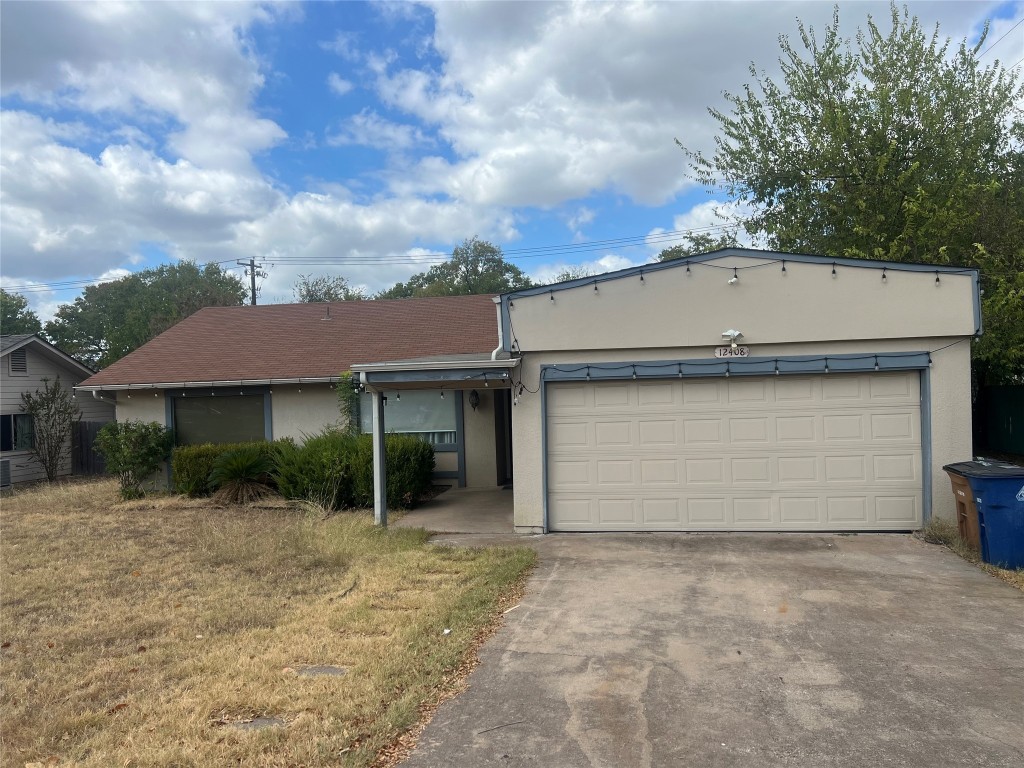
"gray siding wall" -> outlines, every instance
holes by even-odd
[[[0,414],[21,414],[21,392],[34,391],[42,387],[42,379],[46,378],[53,382],[59,375],[61,386],[67,389],[81,382],[84,378],[79,372],[54,361],[36,351],[33,344],[29,344],[26,348],[27,374],[12,375],[10,371],[10,355],[0,358]],[[40,465],[28,451],[0,451],[0,460],[10,461],[11,484],[45,479],[45,473]],[[109,422],[114,419],[114,409],[112,404],[96,400],[86,393],[77,397],[75,401],[81,412],[83,421]],[[70,454],[61,474],[71,474]]]

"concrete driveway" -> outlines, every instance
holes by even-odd
[[[527,596],[483,650],[467,692],[442,705],[404,766],[609,766],[1024,766],[1024,595],[941,549],[900,535],[555,535],[528,539],[542,555]]]

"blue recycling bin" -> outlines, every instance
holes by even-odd
[[[977,505],[982,558],[984,562],[1008,569],[1024,568],[1024,468],[1003,462],[978,460],[949,465],[945,468],[967,477]]]

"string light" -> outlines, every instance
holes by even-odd
[[[632,367],[632,379],[636,381],[637,376],[636,371],[636,367],[634,364]]]
[[[826,374],[830,373],[830,370],[828,362],[828,357],[824,357],[825,366],[824,371]]]
[[[686,265],[686,274],[689,275],[691,274],[691,271],[689,262],[687,260]]]
[[[780,375],[778,360],[776,358],[774,365],[774,373],[776,376]]]
[[[645,282],[643,270],[641,268],[640,272],[639,270],[640,280],[642,283]]]
[[[932,368],[933,363],[932,360],[930,353],[929,352],[928,359],[928,367],[931,368]]]
[[[738,271],[736,267],[734,267],[734,273],[732,277],[728,281],[729,285],[734,285],[739,282]]]
[[[781,270],[784,275],[787,271],[786,265],[786,261],[782,259],[782,265]]]
[[[936,285],[940,285],[940,279],[938,270],[936,270],[935,273],[935,283]]]
[[[554,302],[555,301],[554,297],[553,290],[549,290],[549,298],[551,302]]]
[[[832,277],[837,277],[836,262],[832,262],[832,269],[831,271]]]
[[[725,376],[726,378],[730,377],[730,365],[727,361],[726,365]]]
[[[683,377],[682,363],[678,364],[678,376],[681,380]]]
[[[595,280],[593,284],[593,289],[596,294],[598,291],[598,284],[596,280]]]
[[[590,381],[591,379],[590,370],[590,366],[586,366],[586,381]]]
[[[883,282],[887,282],[887,275],[886,268],[883,267],[881,278]]]
[[[879,371],[880,369],[878,357],[876,354],[874,357],[874,371]]]
[[[444,390],[442,389],[440,392],[440,396],[443,401],[445,398]]]
[[[400,392],[396,392],[396,401],[399,402],[401,401],[401,397]]]

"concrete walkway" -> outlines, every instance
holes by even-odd
[[[471,676],[469,691],[441,706],[405,765],[409,768],[452,766],[676,766],[1024,766],[1024,595],[937,547],[899,535],[654,535],[556,535],[518,539],[537,548],[542,558],[525,598],[481,651],[481,664]],[[476,543],[507,537],[474,536],[446,540]]]
[[[507,534],[511,536],[513,531],[513,491],[500,488],[468,489],[451,488],[393,522],[394,527],[420,527],[439,533],[480,534]]]

